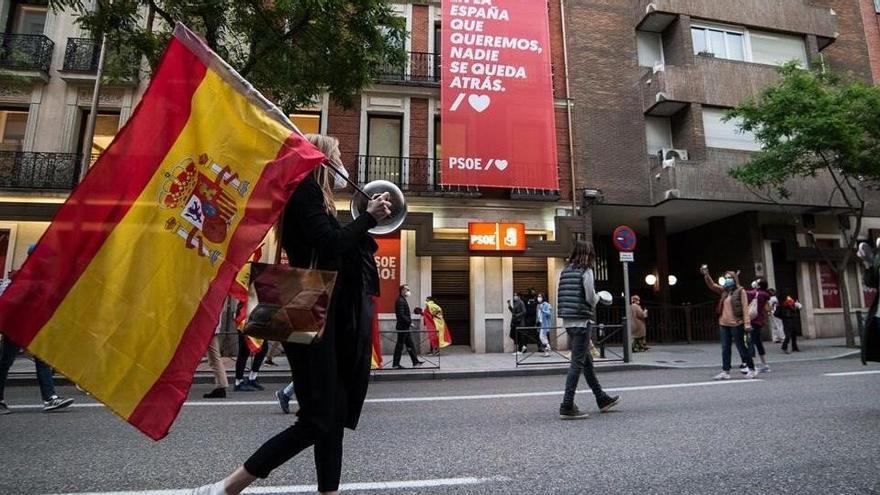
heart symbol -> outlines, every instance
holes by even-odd
[[[490,105],[491,101],[490,97],[487,95],[469,95],[468,102],[472,108],[478,112],[483,112]]]
[[[500,160],[495,160],[495,165],[500,171],[504,171],[508,166],[508,160],[502,160],[498,159]]]

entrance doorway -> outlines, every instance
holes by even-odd
[[[776,293],[780,303],[784,300],[786,296],[791,296],[794,300],[799,300],[797,281],[797,262],[788,260],[784,242],[773,241],[771,244]],[[795,320],[798,333],[800,334],[800,319],[796,318]]]
[[[432,295],[443,310],[444,316],[451,335],[453,345],[471,345],[470,292],[469,257],[442,257],[434,256],[432,260]]]

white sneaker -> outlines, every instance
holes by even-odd
[[[731,378],[728,372],[723,371],[721,372],[712,378],[715,380],[728,380]]]
[[[753,379],[757,377],[758,373],[758,372],[750,370],[746,373],[745,378],[748,379]]]
[[[527,351],[527,346],[523,345],[525,346],[522,346],[522,348],[521,352],[525,354]]]
[[[225,480],[220,480],[220,481],[210,485],[206,485],[196,488],[191,491],[189,495],[225,495]]]
[[[747,367],[742,367],[741,366],[740,371],[742,374],[746,374],[750,371],[749,370]]]

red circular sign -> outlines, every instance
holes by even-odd
[[[614,247],[619,251],[624,252],[633,252],[637,243],[637,237],[635,232],[631,227],[625,226],[619,226],[614,230],[612,238]]]

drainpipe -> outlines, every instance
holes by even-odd
[[[569,146],[569,156],[571,191],[572,215],[575,215],[577,211],[577,201],[575,168],[574,145],[572,117],[569,78],[569,68],[567,44],[567,35],[565,15],[565,0],[559,0],[562,29],[562,42],[564,62],[565,94],[567,117],[567,126]]]

